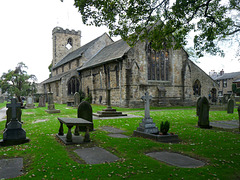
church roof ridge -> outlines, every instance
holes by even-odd
[[[132,48],[123,40],[121,39],[105,47],[100,51],[92,58],[83,64],[83,66],[77,69],[78,71],[103,64],[110,61],[122,58],[129,49]]]
[[[98,39],[106,34],[107,33],[103,33],[102,35],[96,38],[84,45],[77,49],[73,51],[68,53],[67,55],[53,66],[53,69],[55,69],[60,66],[69,62],[79,57],[81,57],[84,52],[95,43]]]

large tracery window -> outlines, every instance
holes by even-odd
[[[159,51],[156,51],[151,48],[151,45],[149,45],[148,50],[148,80],[169,81],[169,63],[168,52],[163,50]]]
[[[201,94],[201,84],[199,80],[196,80],[193,85],[193,95],[197,95],[200,96]]]
[[[73,95],[75,92],[79,92],[79,85],[80,85],[79,81],[76,77],[72,77],[68,82],[68,95]]]

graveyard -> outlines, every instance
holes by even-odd
[[[59,122],[58,118],[78,118],[78,109],[75,107],[69,107],[64,104],[55,104],[55,109],[59,110],[59,113],[47,113],[48,106],[42,107],[35,103],[36,108],[28,109],[22,109],[21,121],[27,137],[30,141],[26,143],[12,146],[0,146],[0,180],[3,166],[7,164],[3,160],[8,160],[15,159],[16,164],[13,168],[5,169],[4,173],[8,173],[13,174],[19,170],[19,176],[15,179],[240,179],[240,140],[238,128],[222,128],[222,126],[216,127],[212,124],[221,124],[220,122],[234,122],[239,119],[237,108],[235,108],[233,113],[227,113],[227,111],[209,111],[209,120],[213,127],[208,129],[198,127],[198,118],[196,115],[196,107],[174,107],[156,108],[150,107],[150,115],[157,128],[159,128],[161,121],[170,121],[170,127],[169,132],[178,135],[180,142],[176,143],[164,143],[141,137],[134,137],[133,133],[138,127],[145,115],[144,108],[138,108],[132,109],[126,108],[112,107],[115,109],[129,115],[128,116],[115,118],[93,118],[94,130],[89,132],[90,136],[90,142],[66,145],[55,136],[59,133]],[[170,152],[174,155],[181,155],[201,163],[195,166],[181,166],[176,163],[176,159],[171,162],[157,159],[158,153],[163,153],[166,157]],[[101,157],[101,151],[106,151],[113,156],[111,161],[98,161]],[[95,113],[107,108],[106,106],[92,105],[92,112]],[[0,140],[2,137],[6,122],[5,117],[0,122]],[[94,147],[99,155],[91,160],[97,160],[92,163],[86,158],[94,154]],[[0,109],[6,107],[7,102],[0,103]],[[64,133],[67,133],[67,127],[63,126]],[[84,132],[79,133],[84,136]],[[81,159],[80,154],[84,154]],[[18,165],[23,166],[18,169]]]

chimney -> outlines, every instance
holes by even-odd
[[[220,72],[220,76],[222,76],[224,74],[224,70],[222,69]]]

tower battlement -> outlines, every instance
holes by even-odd
[[[61,33],[65,34],[76,35],[81,36],[81,32],[79,29],[78,31],[74,30],[64,29],[61,27],[55,27],[52,31],[52,35],[54,35],[56,33]]]

